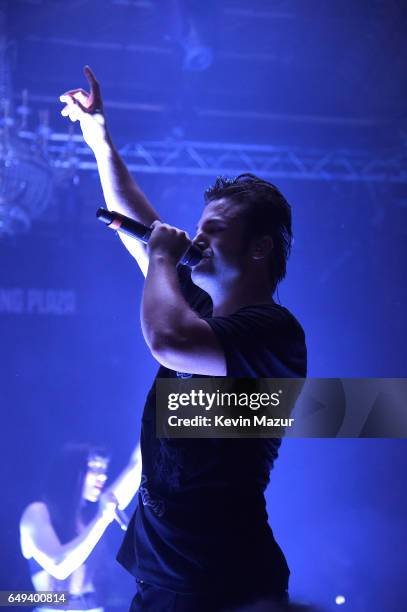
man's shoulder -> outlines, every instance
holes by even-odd
[[[266,325],[269,324],[273,326],[282,326],[285,328],[291,328],[303,333],[303,329],[298,320],[288,308],[274,302],[269,303],[250,305],[240,308],[237,312],[229,316],[236,316],[240,318],[245,318],[249,321],[262,323]]]
[[[281,343],[295,344],[296,346],[305,345],[305,336],[303,328],[296,318],[287,308],[273,302],[245,306],[231,314],[224,316],[207,317],[206,320],[221,341],[234,344],[241,343],[249,345],[276,347]]]

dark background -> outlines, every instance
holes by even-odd
[[[153,1],[109,0],[9,0],[0,4],[0,103],[3,115],[0,151],[0,301],[1,502],[0,511],[1,589],[30,589],[29,573],[19,551],[18,524],[24,506],[38,497],[40,483],[59,446],[70,439],[106,444],[112,455],[112,474],[124,466],[138,438],[141,410],[156,367],[143,342],[138,322],[142,275],[117,238],[95,221],[95,209],[104,202],[91,156],[79,139],[68,139],[70,127],[60,115],[59,95],[71,87],[87,86],[81,68],[89,63],[102,83],[111,130],[126,159],[134,165],[138,181],[165,219],[192,232],[201,211],[203,190],[219,175],[253,170],[277,184],[293,206],[295,242],[287,279],[279,290],[281,302],[293,311],[307,331],[310,377],[406,377],[405,352],[407,176],[406,171],[406,4],[400,1],[331,2],[295,0]],[[405,488],[406,445],[404,440],[313,440],[285,440],[267,494],[270,521],[292,569],[291,591],[294,599],[318,603],[333,611],[337,594],[344,595],[348,611],[401,611],[407,595],[405,584],[406,493]],[[75,302],[72,314],[57,314],[43,305],[31,309],[10,304],[10,289],[71,291]],[[134,583],[119,567],[112,569],[111,610],[125,611]],[[121,536],[115,525],[106,536],[113,556]],[[198,162],[193,152],[202,151],[202,143],[212,143],[215,153]],[[23,89],[30,112],[24,125],[21,109]],[[133,155],[139,142],[147,154]],[[153,157],[159,148],[169,157]],[[183,141],[193,142],[186,154]]]

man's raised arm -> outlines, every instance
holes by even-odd
[[[103,192],[107,207],[149,226],[160,217],[131,176],[111,139],[106,123],[103,106],[103,101],[99,84],[90,68],[86,65],[84,72],[89,84],[90,92],[80,89],[73,89],[60,96],[60,100],[65,103],[65,107],[61,110],[61,115],[69,117],[72,122],[79,121],[85,141],[94,153],[96,159]],[[146,275],[148,264],[148,254],[144,245],[128,236],[119,233],[120,238],[132,256],[136,259],[144,275]]]

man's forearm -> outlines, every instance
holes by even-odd
[[[140,222],[149,226],[154,220],[158,219],[158,215],[142,191],[138,186],[130,174],[126,166],[114,145],[109,135],[107,135],[104,143],[95,151],[95,155],[104,196],[107,205],[110,210],[115,210]]]
[[[111,140],[107,134],[105,141],[95,150],[95,154],[101,183],[106,204],[110,210],[113,210],[149,226],[158,218],[158,214],[151,205],[130,174],[126,166]],[[144,276],[147,274],[148,258],[145,245],[131,237],[119,232],[119,237],[129,252],[137,261]]]
[[[150,260],[143,293],[141,313],[141,322],[144,337],[148,345],[153,352],[163,342],[182,333],[186,320],[190,317],[196,316],[182,296],[180,289],[175,263],[163,255],[152,255]]]

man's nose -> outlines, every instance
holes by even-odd
[[[197,246],[203,250],[209,246],[209,241],[207,236],[201,231],[196,234],[196,235],[193,240],[193,244]]]

